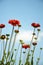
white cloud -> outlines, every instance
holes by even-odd
[[[43,32],[40,32],[40,37],[43,37]]]
[[[43,38],[43,32],[40,32],[39,36],[39,40],[42,40]]]
[[[21,31],[18,33],[17,40],[23,39],[22,40],[28,41],[26,40],[31,40],[32,35],[32,31]]]
[[[20,31],[17,36],[17,40],[20,40],[21,39],[25,41],[30,41],[32,37],[32,31],[28,30],[30,31],[27,31],[23,30],[25,31]],[[43,32],[40,32],[38,40],[42,40],[41,39],[43,36]]]

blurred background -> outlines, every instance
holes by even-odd
[[[16,19],[20,21],[22,26],[20,29],[20,33],[18,34],[17,41],[17,42],[15,43],[19,43],[19,40],[22,39],[26,42],[24,43],[29,43],[31,39],[32,31],[33,27],[31,27],[31,23],[34,22],[38,23],[42,26],[40,27],[41,29],[38,40],[38,44],[36,48],[35,52],[34,65],[35,65],[36,59],[37,58],[40,51],[39,50],[41,46],[43,49],[43,0],[0,0],[0,25],[2,23],[6,25],[6,27],[2,30],[2,34],[10,33],[11,35],[12,26],[8,24],[8,21],[11,19]],[[43,51],[42,49],[41,57],[39,65],[43,65]],[[15,48],[16,47],[19,45],[17,44],[16,44]],[[0,50],[0,56],[1,54],[1,49]],[[24,62],[23,58],[22,61],[23,62]],[[0,46],[1,47],[1,43]],[[23,57],[24,57],[24,56],[23,55]],[[17,58],[17,60],[18,60],[18,59]]]

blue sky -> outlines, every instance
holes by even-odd
[[[41,46],[43,47],[42,45],[43,45],[42,41],[43,42],[43,0],[0,0],[0,23],[3,23],[6,24],[6,28],[5,29],[4,28],[2,32],[3,34],[5,33],[6,34],[6,32],[9,33],[11,32],[12,26],[8,24],[9,19],[17,19],[20,20],[22,27],[20,28],[20,32],[21,30],[25,32],[27,31],[27,32],[33,29],[31,26],[31,24],[32,22],[37,22],[37,23],[40,23],[41,26],[40,40],[39,40],[40,45],[38,44],[38,47],[37,48]],[[43,61],[42,62],[43,58],[41,57],[42,60],[41,60],[40,65],[43,65]],[[6,28],[8,28],[6,29]],[[10,26],[10,27],[9,27]],[[23,38],[23,37],[22,37]]]

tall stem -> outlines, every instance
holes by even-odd
[[[1,35],[2,29],[0,27],[0,37]],[[1,52],[2,50],[2,43],[1,45]],[[0,53],[0,57],[1,59],[1,55]],[[1,40],[0,39],[0,41],[1,41]]]
[[[11,35],[8,48],[8,53],[9,53],[11,42],[13,36],[14,26],[13,26]],[[7,55],[8,55],[8,54],[7,53]]]
[[[33,57],[32,55],[31,61],[31,65],[33,65]]]
[[[4,52],[4,39],[3,41],[3,54]]]
[[[18,33],[15,32],[15,34],[13,44],[11,50],[12,53],[10,53],[11,57],[13,55],[11,54],[15,55],[13,54],[14,52],[14,47],[16,39],[16,37]],[[18,29],[19,31],[19,26]],[[14,57],[12,57],[12,58],[13,58]]]
[[[31,40],[30,43],[30,48],[34,37],[34,35],[33,35]],[[35,33],[35,29],[34,27],[33,33]]]
[[[3,41],[3,53],[4,55],[4,39]],[[4,62],[3,56],[2,57],[2,62]]]
[[[21,50],[20,55],[19,64],[18,65],[22,64],[21,63],[21,59],[22,51],[22,47],[21,45]]]
[[[1,37],[2,30],[0,27],[0,35]]]
[[[16,65],[16,60],[19,48],[20,44],[19,44],[15,57],[15,65]]]
[[[32,42],[34,37],[34,36],[33,34],[31,41],[30,42],[30,46],[27,56],[26,61],[24,65],[26,65],[26,63],[27,63],[29,58],[29,54],[31,47]],[[35,33],[35,29],[34,27],[33,33]]]
[[[14,47],[16,39],[17,33],[15,33],[15,35],[13,43],[11,50],[12,53],[14,51]]]
[[[6,38],[6,42],[3,53],[3,57],[2,57],[4,60],[4,56],[7,45],[8,40]]]
[[[6,50],[7,46],[7,44],[8,40],[6,38],[6,42],[4,52]]]
[[[15,33],[13,44],[11,50],[10,54],[8,58],[9,58],[8,61],[10,59],[11,61],[11,56],[15,54],[13,54],[14,52],[14,47],[16,39],[17,33]],[[13,57],[12,56],[12,58],[13,58]]]
[[[38,64],[40,60],[41,52],[43,50],[40,50],[39,56],[39,60],[37,60],[36,65],[38,65]]]
[[[34,45],[33,49],[31,61],[31,65],[33,65],[33,60],[35,48],[35,47]]]

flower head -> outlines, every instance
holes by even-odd
[[[18,20],[14,20],[16,19],[12,20],[9,20],[9,24],[14,25],[12,26],[16,26],[20,25],[20,21]]]
[[[43,48],[40,48],[41,51]]]
[[[1,39],[3,40],[7,37],[5,35],[1,35],[0,38]]]
[[[37,60],[40,60],[40,58],[37,58]]]
[[[26,53],[24,50],[23,53]]]
[[[23,43],[22,48],[26,48],[24,49],[30,48],[30,45],[26,44],[24,44]]]
[[[40,27],[38,27],[37,31],[40,32]]]
[[[36,35],[34,32],[33,35]]]
[[[10,36],[10,34],[6,34],[6,36]]]
[[[15,30],[15,33],[19,33],[19,30]]]
[[[36,23],[32,23],[31,25],[35,28],[40,27],[40,24]]]
[[[16,51],[18,49],[13,49]]]
[[[19,27],[21,27],[20,23],[18,26]]]
[[[20,21],[19,20],[15,20],[16,25],[20,26]]]
[[[38,44],[35,42],[32,43],[34,47],[36,45]]]
[[[24,44],[23,40],[20,40],[20,43],[23,44]]]
[[[40,27],[40,25],[41,24],[37,23],[37,27]]]
[[[0,28],[4,28],[5,26],[5,24],[0,24]]]

